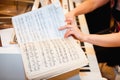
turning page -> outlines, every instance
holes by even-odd
[[[28,79],[36,79],[34,80],[46,79],[59,75],[72,70],[80,68],[88,64],[88,61],[85,54],[81,48],[79,43],[77,43],[77,41],[72,38],[69,38],[65,39],[64,36],[65,30],[61,31],[58,30],[59,27],[65,25],[65,17],[63,13],[63,10],[61,6],[60,2],[56,2],[52,4],[51,4],[33,11],[27,13],[12,17],[12,21],[20,48],[26,75]]]

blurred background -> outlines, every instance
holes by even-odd
[[[13,16],[27,12],[31,10],[34,2],[34,0],[0,0],[0,29],[9,28],[11,28],[12,27],[11,18]]]

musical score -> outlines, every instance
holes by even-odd
[[[52,40],[45,42],[47,41],[39,42],[38,42],[23,44],[20,45],[22,50],[23,54],[27,56],[27,59],[26,59],[29,64],[29,66],[28,64],[30,72],[32,72],[36,71],[41,70],[41,71],[54,66],[57,67],[60,63],[61,65],[69,62],[73,63],[71,62],[78,60],[76,59],[80,60],[80,58],[82,62],[83,58],[84,57],[80,57],[84,55],[80,54],[82,52],[78,44],[75,44],[76,42],[70,40],[66,40],[62,39],[63,40],[57,39],[56,40]],[[74,49],[73,47],[74,44]],[[42,54],[39,54],[40,53]]]
[[[12,17],[12,21],[16,34],[16,35],[21,52],[22,57],[25,70],[26,74],[28,79],[34,79],[38,78],[42,79],[43,78],[51,78],[51,76],[59,75],[82,67],[87,65],[88,63],[88,61],[79,43],[76,42],[78,41],[71,37],[65,39],[64,36],[66,30],[59,31],[58,28],[65,25],[65,18],[62,7],[59,1],[54,2],[56,3],[51,4],[36,10]],[[58,71],[59,69],[59,73]]]

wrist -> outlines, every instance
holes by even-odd
[[[90,34],[83,34],[78,36],[80,37],[78,39],[83,42],[87,42],[89,35]]]
[[[76,15],[75,10],[74,9],[70,11],[70,13],[74,18]]]
[[[74,9],[70,12],[72,12],[73,16],[78,16],[79,15],[78,10]]]

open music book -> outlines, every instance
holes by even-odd
[[[26,75],[28,79],[33,80],[47,79],[64,73],[80,68],[88,64],[88,61],[85,54],[81,48],[80,44],[74,39],[72,37],[65,39],[64,36],[65,30],[61,31],[58,30],[59,27],[65,25],[65,17],[63,11],[63,10],[59,1],[56,2],[43,7],[36,10],[31,11],[23,14],[12,17],[12,21],[15,31],[18,43],[20,47],[24,66]]]

